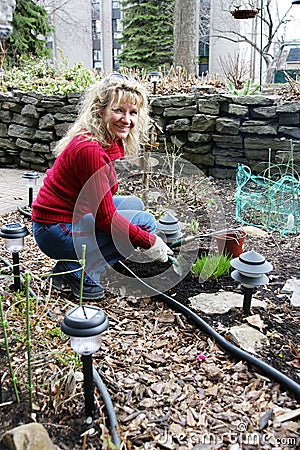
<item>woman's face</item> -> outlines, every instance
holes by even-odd
[[[138,118],[138,110],[137,106],[131,103],[113,103],[112,105],[108,105],[104,110],[102,114],[102,118],[106,126],[115,139],[126,139],[131,129],[136,125]]]

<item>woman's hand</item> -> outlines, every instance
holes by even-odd
[[[155,242],[152,247],[144,251],[144,254],[152,260],[158,260],[162,262],[167,262],[168,260],[168,255],[172,255],[174,253],[173,252],[158,235],[156,238]]]

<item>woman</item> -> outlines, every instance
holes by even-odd
[[[145,249],[145,254],[150,258],[166,262],[171,251],[159,236],[155,235],[156,222],[153,216],[144,210],[144,206],[141,200],[134,196],[121,196],[115,195],[118,189],[114,161],[124,157],[124,149],[126,154],[136,154],[140,144],[146,144],[149,119],[147,94],[141,84],[120,74],[113,74],[103,80],[95,83],[86,93],[79,116],[64,138],[57,144],[55,151],[56,159],[52,168],[48,170],[42,186],[32,207],[33,234],[40,249],[51,258],[59,260],[53,269],[51,277],[54,287],[61,289],[68,284],[76,297],[80,294],[81,265],[78,261],[82,258],[83,243],[86,248],[86,261],[83,288],[83,299],[95,299],[103,297],[104,291],[100,283],[100,274],[107,264],[112,264],[127,257],[137,248]]]

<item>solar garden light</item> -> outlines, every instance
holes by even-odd
[[[269,280],[265,274],[271,271],[273,267],[264,257],[255,251],[251,250],[230,261],[231,266],[235,269],[231,274],[232,278],[240,283],[244,294],[243,309],[245,314],[249,315],[250,313],[252,295],[256,287],[262,285],[266,285]]]
[[[101,333],[107,329],[109,324],[108,320],[104,312],[98,306],[85,305],[81,306],[77,306],[68,311],[61,325],[62,331],[69,336],[72,349],[82,357],[84,380],[85,409],[88,424],[92,422],[95,407],[94,400],[93,370],[92,359],[92,354],[96,352],[100,347],[101,343]]]
[[[24,237],[28,235],[29,232],[26,226],[18,222],[3,225],[0,231],[0,237],[4,238],[5,242],[6,249],[12,253],[13,263],[13,278],[14,276],[13,290],[17,291],[21,289],[20,273],[19,264],[19,251],[24,248]]]
[[[150,72],[149,74],[150,82],[154,83],[153,84],[153,93],[155,96],[156,92],[156,89],[157,83],[159,80],[161,76],[161,73],[159,72]]]
[[[37,181],[38,177],[39,179],[39,175],[38,173],[33,171],[34,172],[25,172],[23,173],[22,178],[28,179],[27,180],[27,184],[29,191],[29,199],[28,206],[31,208],[32,203],[33,199],[33,189],[35,185],[36,187]]]

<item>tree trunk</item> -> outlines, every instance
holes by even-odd
[[[199,28],[198,6],[198,2],[194,0],[175,0],[174,15],[174,65],[175,69],[178,67],[184,68],[188,74],[197,74],[197,47]]]

